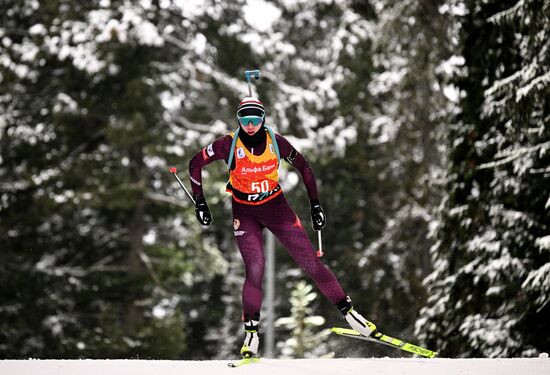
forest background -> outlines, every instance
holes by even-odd
[[[225,193],[226,171],[223,162],[212,164],[203,173],[204,188],[215,222],[205,230],[195,220],[193,207],[167,169],[176,165],[187,184],[187,163],[193,154],[236,127],[235,107],[247,92],[243,70],[261,68],[256,90],[267,109],[267,123],[289,140],[312,164],[329,225],[323,230],[325,261],[349,293],[358,309],[387,333],[429,346],[447,357],[497,357],[530,356],[550,349],[550,50],[550,1],[532,0],[296,0],[140,0],[42,0],[0,0],[0,358],[124,358],[207,359],[235,357],[242,339],[240,290],[245,272],[233,238],[229,196]],[[280,245],[276,248],[276,357],[402,355],[393,351],[328,336],[325,328],[343,323],[338,311],[321,296]],[[281,169],[283,190],[315,241],[310,223],[308,197],[295,169],[284,162]]]

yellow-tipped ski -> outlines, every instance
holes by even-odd
[[[232,362],[228,363],[228,366],[233,368],[238,367],[249,364],[255,363],[260,361],[260,358],[258,357],[247,357],[249,358],[244,358],[236,362]]]
[[[386,345],[405,351],[422,356],[428,358],[432,358],[436,357],[438,353],[412,344],[402,341],[402,340],[385,335],[379,332],[375,332],[373,336],[369,337],[363,336],[358,332],[354,330],[345,328],[334,327],[330,330],[337,334],[345,336],[364,340],[373,342],[377,342]]]
[[[358,332],[352,329],[343,328],[337,327],[332,327],[331,330],[332,332],[343,335],[344,334],[356,336],[360,336],[362,335]]]

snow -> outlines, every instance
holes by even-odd
[[[370,131],[373,137],[376,137],[378,143],[384,143],[389,142],[394,140],[400,127],[395,126],[393,119],[391,117],[384,115],[380,115],[372,120],[371,125]]]
[[[516,95],[516,102],[518,102],[525,97],[534,89],[542,90],[550,84],[550,72],[546,72],[544,75],[536,77],[530,82],[524,86],[518,89]]]
[[[528,374],[533,375],[548,375],[550,371],[550,360],[541,355],[541,358],[495,359],[418,359],[409,358],[391,359],[387,358],[377,359],[292,359],[286,360],[264,359],[256,363],[237,368],[229,368],[226,361],[161,361],[139,360],[0,360],[0,374],[35,375],[70,375],[74,374],[85,375],[118,375],[122,374],[143,375],[155,374],[170,375],[195,374],[247,374],[278,375],[282,373],[286,375],[301,375],[305,374],[328,375],[338,374],[357,375],[386,373],[396,375],[406,374],[411,375],[457,375],[461,374],[506,375]]]
[[[320,141],[326,142],[327,147],[334,151],[336,155],[343,156],[347,145],[352,143],[356,140],[357,134],[356,128],[347,126],[345,119],[341,116],[334,119],[332,123],[318,130],[317,133]],[[309,128],[314,128],[317,124],[311,119],[309,119],[310,123],[306,126]],[[304,122],[308,121],[304,118]]]
[[[273,29],[273,24],[281,17],[281,10],[272,4],[262,0],[249,0],[247,4],[243,8],[243,13],[245,21],[252,27],[261,32],[266,32]]]
[[[451,1],[451,2],[447,2],[444,4],[440,6],[439,11],[441,15],[447,14],[462,17],[469,13],[463,1]]]
[[[197,33],[191,44],[196,54],[199,55],[203,54],[207,47],[207,40],[203,33]]]
[[[473,348],[474,347],[479,348],[483,347],[492,348],[498,347],[502,342],[509,341],[511,346],[514,339],[510,337],[510,330],[517,322],[516,320],[512,319],[508,316],[501,317],[497,319],[491,319],[479,314],[475,314],[464,317],[464,320],[459,329],[464,336],[467,337]],[[501,354],[503,353],[495,353],[495,355]]]
[[[181,9],[183,18],[189,19],[193,20],[205,14],[208,10],[205,6],[203,0],[175,0],[175,4]]]

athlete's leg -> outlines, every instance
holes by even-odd
[[[245,268],[245,281],[243,286],[242,295],[243,310],[244,316],[251,319],[259,315],[261,309],[262,299],[262,286],[265,264],[265,260],[262,239],[262,232],[263,226],[252,216],[247,211],[248,209],[239,204],[233,203],[234,232],[237,244],[243,260]]]
[[[295,261],[314,281],[324,296],[328,298],[342,313],[345,319],[351,327],[366,336],[371,336],[376,329],[376,326],[354,310],[350,298],[346,295],[337,279],[333,274],[320,260],[316,255],[316,251],[313,247],[301,222],[284,197],[281,199],[274,199],[273,203],[269,207],[266,203],[265,208],[270,208],[270,215],[263,214],[266,218],[263,223],[279,240],[285,247]]]
[[[263,227],[253,216],[249,214],[249,208],[243,206],[233,202],[233,223],[235,236],[245,267],[245,280],[242,292],[243,314],[243,320],[245,332],[245,336],[243,344],[240,351],[241,356],[245,358],[257,355],[259,344],[259,337],[258,333],[259,327],[260,312],[262,301],[262,286],[265,261],[262,240],[262,233]]]
[[[284,197],[275,199],[273,202],[268,202],[265,206],[269,205],[270,212],[269,216],[264,219],[263,223],[277,238],[283,245],[294,260],[314,281],[323,295],[335,304],[344,299],[346,295],[337,279],[334,275],[321,261],[316,255],[315,251],[300,220],[288,203]]]

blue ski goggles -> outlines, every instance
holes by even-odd
[[[264,119],[264,116],[260,116],[251,115],[247,116],[238,116],[238,120],[240,124],[244,126],[248,126],[251,123],[254,127],[261,125]]]

